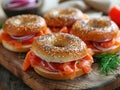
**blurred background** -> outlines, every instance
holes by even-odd
[[[51,0],[53,1],[49,0],[0,0],[0,22],[3,22],[6,18],[8,16],[13,16],[17,14],[28,13],[32,13],[42,15],[40,16],[44,15],[45,12],[53,8],[65,8],[74,7],[78,8],[83,11],[83,12],[88,14],[89,16],[94,17],[98,17],[104,14],[106,14],[107,15],[110,9],[115,5],[120,5],[120,1],[118,0]],[[16,2],[14,4],[14,1],[18,1]],[[37,3],[32,3],[35,2]]]
[[[83,12],[87,14],[88,16],[92,18],[93,17],[98,17],[96,18],[103,16],[108,16],[109,12],[109,11],[112,7],[116,5],[120,6],[120,0],[0,0],[0,23],[3,23],[6,18],[17,15],[17,14],[21,14],[26,13],[31,14],[29,13],[36,14],[42,16],[43,16],[45,12],[49,11],[50,9],[57,8],[64,8],[75,7],[79,9]],[[17,78],[4,68],[1,65],[0,68],[0,90],[30,90],[30,88],[25,85],[22,81]],[[16,1],[16,3],[13,2]]]

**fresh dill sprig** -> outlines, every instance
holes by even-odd
[[[18,42],[21,43],[22,43],[23,40],[22,39],[18,39]]]
[[[24,59],[26,55],[26,53],[19,53],[19,55],[20,59]]]
[[[104,54],[96,55],[95,58],[97,60],[99,60],[100,67],[100,71],[101,73],[106,75],[111,72],[114,73],[114,68],[115,70],[118,66],[119,64],[120,66],[120,59],[119,59],[117,54],[113,54],[105,53]]]
[[[0,30],[2,28],[2,24],[0,22]]]

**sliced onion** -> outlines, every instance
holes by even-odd
[[[35,6],[36,4],[36,2],[32,2],[34,3],[30,3],[25,6],[26,8]]]
[[[101,47],[99,44],[100,43],[93,42],[93,46],[97,49],[99,50],[106,51],[114,49],[118,47],[119,46],[114,45],[108,48]]]
[[[95,42],[102,42],[100,43],[104,42],[107,42],[112,40],[110,39],[105,39],[107,40],[97,41]]]
[[[10,8],[18,8],[22,6],[29,4],[27,3],[11,3],[7,4],[7,7]]]
[[[41,64],[44,68],[45,67],[45,69],[46,69],[53,72],[57,72],[57,71],[49,62],[44,62],[46,61],[41,60]],[[48,67],[44,66],[46,65],[44,64],[47,63]]]
[[[85,66],[90,66],[90,62],[87,60],[83,63],[83,66],[87,67]]]
[[[45,66],[45,64],[42,60],[41,62],[42,66]]]
[[[75,61],[74,66],[76,71],[78,69],[77,65],[78,63],[79,62]]]
[[[30,1],[26,0],[13,0],[9,3],[13,4],[16,3],[28,3]]]
[[[69,65],[65,65],[64,70],[65,71],[69,70],[70,72],[74,72],[74,71]]]
[[[11,2],[7,4],[7,7],[10,8],[19,8],[24,6],[31,7],[35,5],[36,5],[37,1],[35,0],[12,0]]]
[[[37,2],[37,0],[13,0],[9,3],[30,3]]]
[[[48,61],[47,63],[48,65],[53,72],[57,72],[57,71]]]
[[[35,35],[36,34],[32,34],[30,35],[19,37],[11,35],[11,39],[12,38],[16,40],[20,40],[25,41],[30,39],[34,37]]]

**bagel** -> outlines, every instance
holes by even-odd
[[[33,42],[32,47],[33,48],[31,48],[34,53],[38,56],[42,58],[43,60],[47,60],[47,62],[56,62],[61,63],[68,62],[74,60],[79,60],[77,59],[82,58],[86,55],[87,52],[87,48],[84,42],[82,41],[77,37],[75,37],[72,35],[60,33],[61,34],[57,34],[51,35],[53,34],[44,35],[38,38]],[[56,60],[57,57],[57,62]]]
[[[93,41],[97,42],[108,41],[110,40],[118,34],[119,29],[118,27],[114,22],[107,19],[101,18],[99,19],[95,18],[93,19],[86,20],[76,21],[76,22],[73,26],[71,32],[71,34],[73,34],[81,38],[82,40]]]
[[[4,24],[3,25],[3,32],[1,34],[1,39],[2,37],[1,41],[4,47],[9,50],[11,51],[18,52],[25,52],[29,51],[32,43],[37,36],[44,34],[50,33],[51,32],[47,29],[45,20],[41,17],[36,15],[25,14],[27,15],[20,15],[12,17],[6,20]]]
[[[55,34],[51,34],[43,35],[34,40],[31,50],[28,52],[25,58],[23,65],[23,70],[26,71],[29,67],[31,65],[37,73],[44,77],[51,79],[60,80],[74,79],[74,78],[82,75],[91,71],[91,66],[93,62],[93,58],[92,57],[88,51],[88,50],[85,43],[82,40],[75,36],[69,34],[61,33],[53,33]],[[28,62],[29,61],[31,62]]]
[[[67,80],[71,78],[69,76],[61,75],[57,72],[50,72],[37,66],[34,67],[35,72],[42,76],[44,76],[46,78],[57,80]],[[74,77],[78,77],[84,74],[85,73],[81,70],[83,69],[80,69],[76,71],[76,76]]]
[[[79,20],[84,19],[88,16],[86,15],[84,15],[80,10],[75,8],[64,9],[56,8],[58,9],[53,9],[49,11],[46,13],[45,13],[44,17],[48,26],[53,27],[61,27],[68,26],[69,27],[73,25],[76,20]]]
[[[24,45],[20,47],[16,47],[12,45],[10,45],[7,41],[3,40],[2,39],[2,44],[4,47],[5,48],[8,50],[16,52],[26,52],[30,50],[31,45]]]
[[[46,29],[46,24],[45,20],[41,17],[36,15],[27,14],[25,15],[18,15],[10,18],[6,20],[4,24],[3,25],[3,30],[9,34],[11,35],[18,36],[24,36],[32,34],[38,33],[42,30]]]
[[[105,50],[105,47],[104,49],[100,49],[94,48],[93,50],[94,54],[109,53],[116,53],[120,51],[120,45],[116,45],[115,47],[108,50]]]
[[[108,19],[102,18],[94,18],[92,19],[86,20],[76,21],[72,28],[71,32],[70,33],[77,36],[87,43],[86,43],[88,47],[89,47],[93,46],[92,47],[95,52],[96,53],[111,52],[115,53],[116,52],[120,50],[118,49],[120,46],[120,40],[118,39],[119,37],[119,29],[117,25],[112,21]],[[89,41],[89,45],[88,43]]]

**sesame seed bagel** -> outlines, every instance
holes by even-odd
[[[75,35],[79,37],[83,40],[92,41],[100,42],[104,41],[108,41],[110,40],[118,34],[119,29],[117,25],[112,21],[108,19],[102,18],[97,19],[99,18],[94,18],[92,19],[86,20],[76,21],[72,28],[71,32],[70,33]]]
[[[73,25],[73,24],[76,20],[80,20],[85,18],[87,16],[83,16],[85,15],[78,9],[74,8],[70,8],[68,9],[54,9],[47,12],[44,16],[45,19],[48,26],[54,27],[58,27],[69,26]]]
[[[27,45],[24,45],[20,47],[15,47],[15,46],[8,43],[7,41],[3,40],[2,39],[2,44],[4,47],[5,48],[11,51],[16,52],[26,52],[30,50],[31,44]]]
[[[115,47],[110,49],[111,50],[104,50],[92,49],[93,51],[94,53],[95,51],[94,56],[95,54],[108,53],[116,53],[120,51],[120,45],[115,45],[117,46],[113,46]]]
[[[43,35],[39,37],[33,42],[32,47],[33,48],[31,48],[34,53],[39,57],[44,60],[48,62],[57,62],[61,63],[77,60],[82,58],[86,56],[87,54],[87,49],[86,45],[82,40],[77,37],[73,35],[62,33],[54,33],[56,34],[51,34]]]
[[[25,36],[30,34],[34,34],[40,32],[40,30],[42,30],[46,29],[46,24],[45,20],[41,17],[40,16],[27,14],[28,15],[20,15],[12,17],[6,20],[3,26],[3,30],[9,34],[11,35],[18,36]]]

